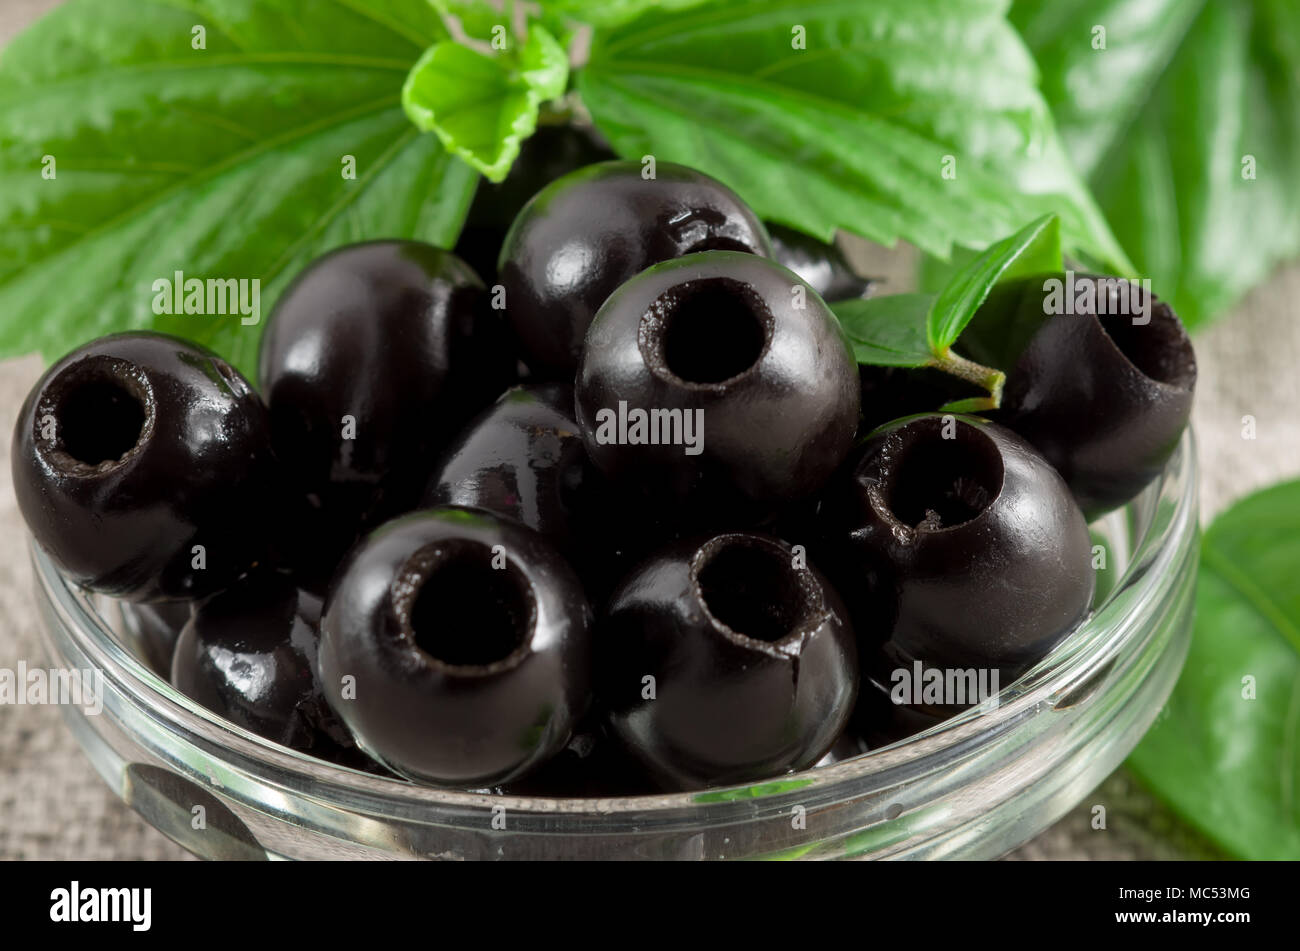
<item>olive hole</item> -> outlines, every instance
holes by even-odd
[[[476,547],[451,551],[434,563],[421,584],[411,610],[410,621],[416,645],[428,655],[446,664],[456,666],[485,666],[505,659],[529,640],[533,621],[532,601],[527,584],[516,568],[508,563],[504,568],[493,568],[491,551]]]
[[[1002,464],[996,447],[990,439],[968,424],[957,423],[951,438],[944,438],[942,419],[923,420],[904,429],[918,428],[924,430],[920,438],[907,444],[893,470],[887,489],[887,499],[890,510],[899,521],[918,530],[935,531],[967,523],[986,509],[1000,491],[1003,475]]]
[[[1101,327],[1127,359],[1141,372],[1151,379],[1171,385],[1189,387],[1194,384],[1196,372],[1191,342],[1170,309],[1162,301],[1151,305],[1149,323],[1134,324],[1132,315],[1111,313],[1097,317]]]
[[[95,381],[82,384],[67,394],[58,409],[58,434],[64,451],[75,460],[90,466],[120,459],[136,446],[145,425],[146,411],[140,399],[118,383],[107,381]]]
[[[807,574],[793,567],[789,554],[779,548],[758,547],[742,542],[734,542],[713,553],[698,573],[698,586],[705,605],[714,618],[735,632],[759,641],[778,642],[802,627],[816,609],[816,599]]]
[[[651,315],[658,317],[663,363],[672,374],[685,381],[704,384],[716,383],[736,377],[752,367],[763,353],[772,316],[751,286],[724,277],[685,282],[664,293],[652,304]]]

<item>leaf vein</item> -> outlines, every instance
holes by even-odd
[[[1300,629],[1293,624],[1279,605],[1228,558],[1216,550],[1208,538],[1202,549],[1202,561],[1216,571],[1256,612],[1277,629],[1296,651],[1300,653]]]
[[[340,214],[354,205],[370,186],[396,158],[420,133],[415,127],[410,125],[375,161],[372,166],[351,188],[287,249],[262,277],[262,284],[270,284],[303,246],[327,227]]]
[[[384,27],[394,34],[403,38],[422,51],[439,38],[435,36],[421,36],[407,29],[404,25],[379,15],[375,11],[356,4],[348,0],[332,0],[335,4],[361,17]]]

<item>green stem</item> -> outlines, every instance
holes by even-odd
[[[577,113],[575,109],[575,98],[567,93],[558,99],[542,103],[539,108],[537,123],[538,127],[544,126],[567,125],[573,122]]]
[[[980,387],[988,392],[989,397],[962,401],[963,406],[969,406],[973,412],[978,402],[981,410],[993,410],[1000,407],[1005,378],[1005,374],[999,370],[982,365],[945,349],[936,359],[934,365],[943,371]]]

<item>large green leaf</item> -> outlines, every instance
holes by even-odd
[[[650,13],[596,37],[588,66],[578,75],[578,87],[598,126],[622,154],[692,164],[731,185],[763,216],[828,240],[838,227],[886,244],[904,237],[929,252],[946,256],[954,242],[982,247],[1048,211],[1060,214],[1065,242],[1126,272],[1131,268],[1060,147],[1049,113],[1036,88],[1037,72],[1026,48],[1004,18],[1003,0],[878,0],[742,0],[672,12]]]
[[[503,3],[489,0],[428,0],[444,18],[448,16],[454,17],[467,37],[486,42],[491,40],[495,34],[509,36],[512,29]]]
[[[607,27],[624,23],[648,11],[665,12],[699,6],[709,0],[543,0],[543,8],[550,13],[571,18],[600,27]]]
[[[1011,17],[1034,52],[1043,73],[1043,90],[1056,113],[1062,138],[1080,170],[1089,177],[1112,226],[1137,266],[1191,327],[1225,309],[1283,259],[1300,252],[1300,5],[1293,0],[1016,0]],[[1105,49],[1094,48],[1097,28],[1105,28]]]
[[[238,316],[156,316],[152,283],[173,277],[260,279],[262,322],[281,287],[308,260],[341,243],[384,236],[415,237],[446,245],[454,241],[477,179],[473,171],[444,152],[434,136],[421,136],[401,111],[400,92],[405,74],[427,46],[445,35],[428,0],[387,0],[383,4],[330,0],[72,0],[19,36],[0,58],[0,223],[0,354],[40,350],[50,357],[96,335],[127,328],[152,327],[177,332],[214,346],[247,371],[253,364],[261,325],[244,325]],[[55,178],[42,178],[42,157],[54,159]],[[355,178],[344,178],[346,156],[355,157]],[[195,27],[202,27],[206,49],[194,49]]]
[[[1264,490],[1240,502],[1218,518],[1203,539],[1196,605],[1196,624],[1188,660],[1165,711],[1129,759],[1129,766],[1158,794],[1229,853],[1247,859],[1300,859],[1300,584],[1300,480]]]

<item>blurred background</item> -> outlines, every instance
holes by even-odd
[[[1194,421],[1200,458],[1203,525],[1235,500],[1263,486],[1300,474],[1300,266],[1294,264],[1278,269],[1225,316],[1195,336],[1200,372]],[[181,859],[189,855],[135,816],[93,772],[53,706],[0,707],[0,859]],[[1013,854],[1011,859],[1218,858],[1221,853],[1149,794],[1122,768],[1055,826]],[[13,498],[9,462],[9,437],[20,402],[41,371],[42,361],[34,355],[0,362],[0,601],[0,668],[40,657],[24,529]],[[910,246],[888,249],[850,238],[845,246],[861,273],[884,279],[883,294],[911,289],[918,255]],[[3,0],[0,4],[0,47],[49,8],[59,0]],[[1259,436],[1251,442],[1241,438],[1242,417],[1254,416]],[[1092,829],[1091,817],[1094,805],[1106,806],[1106,829]]]

